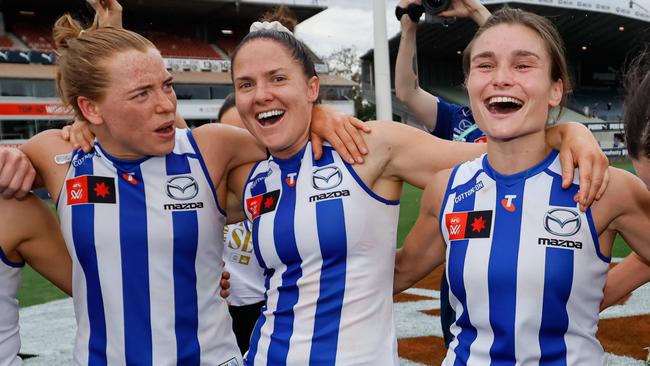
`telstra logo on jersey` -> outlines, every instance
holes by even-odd
[[[516,211],[516,207],[514,203],[512,201],[517,198],[517,195],[505,195],[503,200],[502,198],[501,203],[503,207],[503,208],[510,212],[512,212]]]
[[[576,234],[579,230],[581,226],[581,219],[579,213],[573,210],[564,208],[555,208],[546,212],[543,221],[544,227],[546,231],[554,235],[567,237]]]
[[[292,188],[295,187],[296,183],[296,177],[298,173],[288,173],[285,179],[286,184],[290,187]]]
[[[194,178],[190,176],[179,176],[168,179],[166,185],[166,192],[169,197],[176,200],[189,200],[197,196],[199,190],[198,185]]]
[[[342,174],[339,168],[335,166],[328,166],[326,167],[320,168],[313,171],[312,184],[315,189],[322,190],[328,190],[336,187],[341,184],[342,180]]]

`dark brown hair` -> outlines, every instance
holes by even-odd
[[[625,138],[629,156],[634,159],[644,156],[650,159],[650,49],[645,49],[627,65],[624,77],[625,96],[624,107]]]

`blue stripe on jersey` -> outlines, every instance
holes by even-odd
[[[457,337],[458,343],[454,350],[456,357],[454,366],[466,365],[469,357],[471,345],[477,337],[477,329],[472,325],[467,305],[466,290],[464,284],[464,278],[465,260],[468,248],[469,240],[464,240],[456,240],[449,243],[449,256],[447,272],[447,276],[450,290],[462,305],[463,310],[456,320],[456,325],[462,329]],[[470,211],[474,209],[476,193],[454,204],[453,211],[457,212]],[[456,188],[456,191],[468,189],[476,185],[476,175],[473,179],[461,186]],[[450,177],[450,181],[454,180],[457,170],[455,168]],[[445,219],[443,215],[440,217],[441,223]],[[445,195],[448,196],[449,192]]]
[[[288,185],[284,177],[292,173],[298,173],[299,163],[303,153],[302,151],[290,159],[274,159],[279,163],[281,175],[282,193],[277,206],[273,229],[273,237],[278,257],[287,268],[282,275],[282,283],[278,289],[278,301],[275,313],[274,328],[270,341],[267,358],[270,365],[285,365],[289,348],[289,341],[293,332],[294,314],[293,308],[298,301],[299,293],[297,282],[302,276],[301,260],[297,246],[294,227],[295,223],[296,189]]]
[[[494,337],[490,350],[491,365],[515,365],[515,328],[517,273],[517,267],[520,237],[522,208],[525,180],[520,180],[513,184],[497,183],[496,204],[493,235],[488,267],[489,318]],[[514,212],[508,212],[501,201],[507,195],[515,195],[511,202],[515,207]]]
[[[119,199],[120,243],[121,255],[124,317],[125,355],[127,364],[152,365],[152,339],[150,301],[147,221],[144,181],[140,167],[136,166],[129,171],[138,183],[134,185],[118,177]]]
[[[198,247],[198,220],[196,211],[179,211],[172,214],[174,238],[173,243],[173,261],[175,312],[175,325],[177,352],[177,363],[184,365],[200,365],[200,346],[198,338],[198,303],[196,285],[197,278],[195,266]]]
[[[198,338],[198,297],[196,287],[196,259],[198,248],[198,221],[197,211],[172,212],[173,238],[173,260],[175,311],[175,330],[177,350],[177,363],[185,365],[198,365],[200,361],[200,346]],[[196,157],[190,154],[177,154],[171,153],[166,156],[166,169],[167,175],[191,174],[189,157]],[[208,175],[205,180],[210,180]]]
[[[323,261],[321,268],[319,296],[317,302],[310,356],[310,365],[334,365],[336,360],[339,328],[345,288],[347,245],[343,205],[342,198],[316,202],[316,213],[318,237],[320,245],[321,257]],[[314,166],[318,167],[333,163],[332,148],[323,148],[324,157],[318,161],[314,161]]]
[[[103,297],[100,284],[96,249],[95,245],[94,230],[95,223],[94,216],[94,204],[79,204],[71,207],[72,233],[76,256],[83,270],[86,281],[87,305],[90,332],[89,337],[89,356],[88,365],[107,365],[107,357],[106,352],[107,342],[105,312],[103,305]],[[81,165],[75,168],[75,176],[88,175],[93,175],[93,159],[86,159]]]
[[[539,337],[541,355],[540,360],[540,366],[554,366],[567,365],[567,349],[564,336],[568,328],[569,319],[566,307],[571,291],[574,268],[574,250],[546,247],[546,251],[542,316]],[[562,179],[558,174],[551,174],[553,179],[549,201],[549,206],[555,206],[577,208],[573,198],[578,191],[578,185],[573,185],[566,190],[561,187]]]

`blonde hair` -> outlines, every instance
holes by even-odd
[[[73,107],[77,116],[83,118],[77,102],[78,97],[83,96],[95,101],[103,100],[109,81],[108,72],[102,62],[109,59],[117,53],[132,50],[145,51],[156,46],[144,37],[134,32],[119,28],[109,27],[98,27],[97,17],[89,28],[84,28],[78,21],[72,18],[69,14],[65,14],[56,21],[53,28],[53,34],[57,55],[57,65],[56,84],[58,93],[65,105]]]

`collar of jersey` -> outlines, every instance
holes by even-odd
[[[506,183],[506,184],[515,183],[536,175],[543,171],[554,161],[558,154],[557,150],[551,150],[550,154],[543,160],[539,163],[528,169],[514,174],[508,175],[501,174],[492,168],[489,163],[487,154],[484,155],[483,160],[483,168],[487,175],[496,181]]]
[[[103,149],[98,141],[95,142],[95,147],[101,155],[110,161],[116,166],[127,169],[140,165],[143,162],[151,158],[153,156],[146,156],[140,159],[130,160],[120,159],[116,157],[112,156]]]
[[[309,142],[301,148],[299,152],[288,158],[283,159],[275,156],[271,155],[271,160],[278,164],[282,170],[296,170],[300,165],[306,148],[309,144]]]

